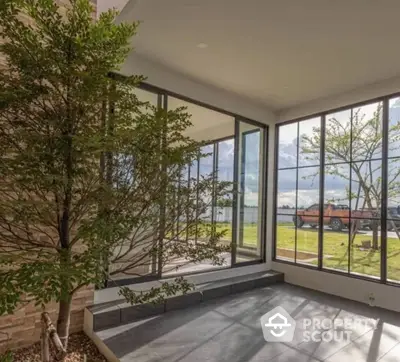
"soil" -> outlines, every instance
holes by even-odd
[[[71,335],[69,340],[68,347],[68,354],[64,361],[65,362],[84,362],[84,356],[86,353],[86,362],[108,362],[105,358],[98,350],[94,343],[82,332]],[[13,362],[41,362],[40,341],[32,346],[18,350],[12,352],[13,356]],[[1,362],[1,355],[0,360]]]

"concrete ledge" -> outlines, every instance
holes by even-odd
[[[121,306],[121,324],[129,323],[130,322],[139,319],[155,315],[165,313],[165,303],[154,304],[152,303],[148,303],[141,305],[135,305],[133,306],[127,303],[123,305],[125,306]]]
[[[206,289],[202,291],[203,301],[205,301],[217,298],[223,297],[227,295],[231,294],[231,285],[224,285],[226,286],[222,286]]]
[[[169,311],[188,307],[194,304],[198,304],[198,303],[202,302],[202,293],[198,291],[197,291],[186,294],[169,298],[165,301],[165,311]]]
[[[104,312],[100,312],[93,315],[93,328],[95,331],[112,327],[121,323],[121,310],[119,307],[115,307],[115,309]]]
[[[264,263],[253,265],[237,268],[229,268],[218,270],[210,271],[193,275],[188,275],[185,279],[189,282],[198,285],[208,283],[214,283],[238,277],[244,277],[248,275],[252,275],[258,273],[266,273],[271,272]],[[111,303],[118,304],[125,302],[124,298],[119,293],[121,288],[117,286],[115,287],[111,287],[95,291],[94,302],[95,306]],[[175,278],[171,275],[170,279],[157,280],[141,283],[131,284],[131,287],[138,291],[151,289],[153,287],[159,287],[163,281],[171,281]],[[125,285],[126,287],[130,287],[130,285]]]
[[[195,290],[184,295],[179,295],[168,298],[162,303],[156,304],[149,303],[141,305],[132,305],[123,301],[119,300],[106,303],[101,303],[88,308],[88,312],[92,314],[92,327],[94,331],[98,331],[125,324],[151,316],[160,314],[169,311],[186,308],[199,303],[233,294],[250,290],[255,288],[264,287],[284,280],[283,274],[270,271],[238,276],[230,278],[198,284],[195,285]]]
[[[232,294],[247,291],[255,288],[255,281],[253,280],[249,280],[245,281],[232,284],[231,288],[231,292]]]

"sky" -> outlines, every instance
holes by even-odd
[[[308,207],[315,203],[318,203],[319,197],[319,161],[313,161],[307,160],[301,152],[301,146],[300,144],[299,166],[308,166],[305,168],[299,168],[298,183],[298,196],[297,200],[298,206]],[[297,131],[298,123],[295,123],[287,125],[281,126],[279,130],[279,144],[278,159],[279,169],[283,169],[292,167],[296,167],[297,153]],[[278,206],[288,205],[292,207],[296,205],[296,169],[287,169],[278,171]],[[330,175],[325,172],[325,202],[332,201],[343,204],[348,204],[346,188],[350,189],[350,182],[343,177]],[[310,135],[320,130],[320,117],[299,122],[299,135]],[[389,116],[391,125],[400,123],[400,97],[390,101],[389,106]],[[365,106],[353,109],[353,112],[359,111],[363,115],[365,120],[371,119],[378,106],[378,102]],[[329,115],[326,118],[328,126],[330,119],[335,118],[344,126],[350,119],[350,110],[346,110]],[[372,164],[372,181],[378,183],[381,172],[381,161],[374,161]],[[336,166],[336,170],[347,177],[351,176],[349,166],[343,165],[341,166]],[[400,166],[400,159],[399,162],[393,162],[389,171],[393,175]],[[399,198],[393,197],[389,200],[389,204],[396,206],[400,203]],[[368,175],[371,173],[365,166],[361,167],[362,175]],[[399,150],[395,151],[389,151],[389,156],[400,156]],[[358,183],[352,182],[352,192],[358,191]],[[354,180],[358,179],[353,172],[352,178]],[[389,140],[392,141],[390,148],[393,148],[393,140]],[[354,199],[352,207],[356,207]],[[330,170],[334,169],[333,165]],[[396,181],[400,182],[400,178]]]
[[[244,203],[248,206],[257,206],[259,197],[259,161],[260,139],[260,132],[246,134],[246,144],[244,176]],[[229,181],[233,182],[234,162],[234,139],[219,142],[218,165],[218,176],[219,180]],[[212,157],[208,157],[201,160],[200,167],[200,174],[208,174],[212,172]],[[208,146],[203,150],[206,154],[212,152],[212,146]]]

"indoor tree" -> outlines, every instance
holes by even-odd
[[[44,306],[51,301],[59,302],[57,331],[63,344],[67,348],[72,298],[75,292],[86,285],[102,285],[107,280],[113,280],[114,276],[158,273],[176,260],[188,263],[208,260],[214,265],[223,263],[223,255],[231,246],[218,242],[224,232],[218,232],[207,220],[208,212],[218,199],[227,197],[231,192],[229,183],[217,181],[213,174],[190,179],[184,183],[180,182],[184,173],[207,155],[201,152],[202,144],[186,136],[186,130],[193,124],[184,108],[167,111],[138,100],[134,89],[145,79],[141,76],[120,77],[111,75],[118,70],[130,51],[137,24],[114,24],[116,13],[110,10],[94,22],[92,5],[89,0],[72,0],[66,11],[52,0],[4,0],[0,5],[0,35],[4,41],[0,46],[1,56],[5,56],[6,66],[0,75],[0,314],[13,312],[26,298]],[[121,292],[132,303],[151,301],[180,292],[187,292],[191,287],[182,277],[170,282],[163,282],[159,288],[137,293],[125,287]]]

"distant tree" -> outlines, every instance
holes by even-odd
[[[361,108],[353,111],[352,117],[345,121],[332,117],[327,119],[325,130],[325,151],[326,163],[332,163],[325,168],[325,174],[339,177],[352,183],[353,188],[346,187],[346,200],[355,200],[355,208],[374,210],[379,214],[382,194],[381,162],[374,163],[373,159],[382,158],[382,106],[380,103],[371,117],[366,117]],[[311,135],[301,135],[300,144],[301,149],[307,160],[319,162],[321,142],[320,127],[315,127]],[[389,173],[388,188],[389,198],[399,194],[399,185],[397,178],[400,173],[400,168]],[[389,125],[389,130],[391,147],[398,147],[397,143],[400,139],[400,128],[399,124]],[[373,244],[374,249],[379,249],[377,223],[371,223],[374,229]],[[344,168],[339,163],[349,164],[351,174],[344,172]],[[330,200],[336,202],[341,200]]]
[[[221,199],[227,196],[228,183],[217,181],[213,175],[206,175],[179,188],[179,207],[176,202],[177,186],[182,168],[192,164],[203,144],[184,136],[191,124],[190,117],[183,108],[169,111],[161,110],[139,101],[133,90],[144,78],[135,75],[122,80],[109,76],[110,72],[118,70],[130,51],[131,38],[135,33],[138,24],[114,24],[116,13],[111,11],[102,14],[97,22],[92,20],[93,9],[89,0],[72,0],[66,15],[53,0],[3,0],[0,4],[0,50],[7,63],[0,76],[0,314],[13,312],[25,297],[43,305],[51,301],[59,302],[57,330],[65,349],[68,341],[72,297],[77,290],[89,284],[100,284],[116,275],[136,275],[138,271],[156,264],[159,271],[177,259],[192,262],[211,260],[212,264],[222,264],[221,254],[231,248],[218,241],[226,231],[218,232],[201,218],[210,206],[209,194]],[[163,282],[159,288],[137,293],[126,287],[121,292],[131,303],[143,303],[190,289],[190,284],[181,277],[172,282]],[[199,234],[203,242],[195,243],[189,241]],[[183,218],[178,229],[176,223]],[[177,242],[183,238],[188,242]]]

